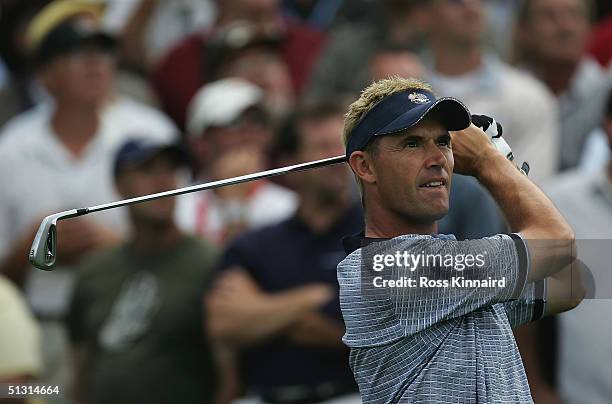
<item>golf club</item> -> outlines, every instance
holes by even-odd
[[[96,212],[134,204],[146,202],[161,198],[175,196],[204,190],[213,189],[290,173],[323,167],[346,162],[346,157],[343,155],[335,157],[268,170],[236,177],[204,183],[168,191],[132,198],[95,206],[69,210],[53,214],[44,218],[36,234],[29,255],[29,260],[33,266],[43,270],[53,271],[57,256],[57,221],[76,217]]]

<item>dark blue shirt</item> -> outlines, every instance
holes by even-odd
[[[349,208],[327,232],[315,234],[297,215],[278,224],[247,233],[237,238],[226,250],[220,268],[225,269],[234,266],[244,267],[264,291],[273,293],[313,283],[326,283],[339,289],[335,268],[346,256],[342,244],[342,238],[350,234],[354,234],[363,229],[363,215],[361,206],[355,205]],[[243,381],[248,389],[261,392],[281,387],[300,385],[315,386],[329,382],[354,386],[354,379],[348,363],[348,350],[297,345],[280,336],[243,351],[241,362]],[[337,293],[336,297],[321,309],[322,313],[338,320],[343,321]]]

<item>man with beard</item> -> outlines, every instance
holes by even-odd
[[[321,170],[305,172],[290,177],[300,201],[297,213],[287,221],[239,236],[228,248],[221,263],[222,270],[208,298],[209,331],[212,337],[234,349],[242,348],[238,362],[242,386],[250,396],[263,402],[304,403],[324,402],[341,397],[348,402],[361,403],[348,363],[348,351],[340,340],[345,331],[340,311],[335,268],[344,256],[341,240],[343,236],[359,231],[363,227],[361,210],[351,191],[349,173],[346,166],[333,166]],[[340,105],[328,102],[305,107],[296,114],[293,129],[285,131],[283,146],[285,156],[296,162],[312,161],[343,153],[340,137],[343,124],[343,110]]]

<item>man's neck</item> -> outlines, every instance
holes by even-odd
[[[182,235],[182,234],[173,222],[163,224],[135,223],[133,232],[130,243],[135,252],[143,252],[156,251],[167,248],[172,247]]]
[[[58,102],[52,118],[52,127],[55,134],[62,144],[76,156],[80,155],[87,145],[94,137],[98,131],[100,117],[98,108],[91,106],[85,106]]]
[[[350,197],[347,192],[338,195],[338,199],[330,203],[330,201],[323,201],[311,193],[304,193],[301,197],[301,202],[298,211],[298,215],[303,222],[315,233],[323,233],[329,230],[347,210],[351,204]]]
[[[365,236],[371,238],[393,238],[401,235],[410,234],[417,234],[428,235],[437,234],[438,227],[435,221],[428,223],[416,223],[377,204],[368,204],[366,201],[365,218]]]
[[[531,64],[531,68],[536,77],[543,81],[551,91],[554,94],[558,96],[568,90],[571,85],[572,79],[577,70],[579,65],[579,61],[571,62],[541,61],[543,62]]]
[[[432,44],[432,51],[434,58],[434,67],[436,72],[443,75],[452,76],[459,76],[477,71],[482,66],[483,60],[483,54],[480,44],[475,44],[472,46],[464,46],[466,47],[457,46],[451,43],[433,41]]]

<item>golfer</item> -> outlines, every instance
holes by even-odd
[[[350,363],[364,403],[532,403],[526,375],[511,328],[576,306],[584,295],[578,278],[570,275],[575,258],[573,231],[544,193],[495,147],[489,136],[472,124],[470,114],[462,103],[452,98],[436,98],[428,84],[410,79],[393,78],[372,83],[350,107],[345,119],[344,132],[347,159],[361,189],[365,215],[365,234],[344,240],[348,255],[338,266],[341,306],[346,326],[343,342],[351,348]],[[475,177],[492,195],[504,213],[512,233],[474,240],[457,241],[453,235],[438,235],[436,222],[448,212],[452,172]]]

